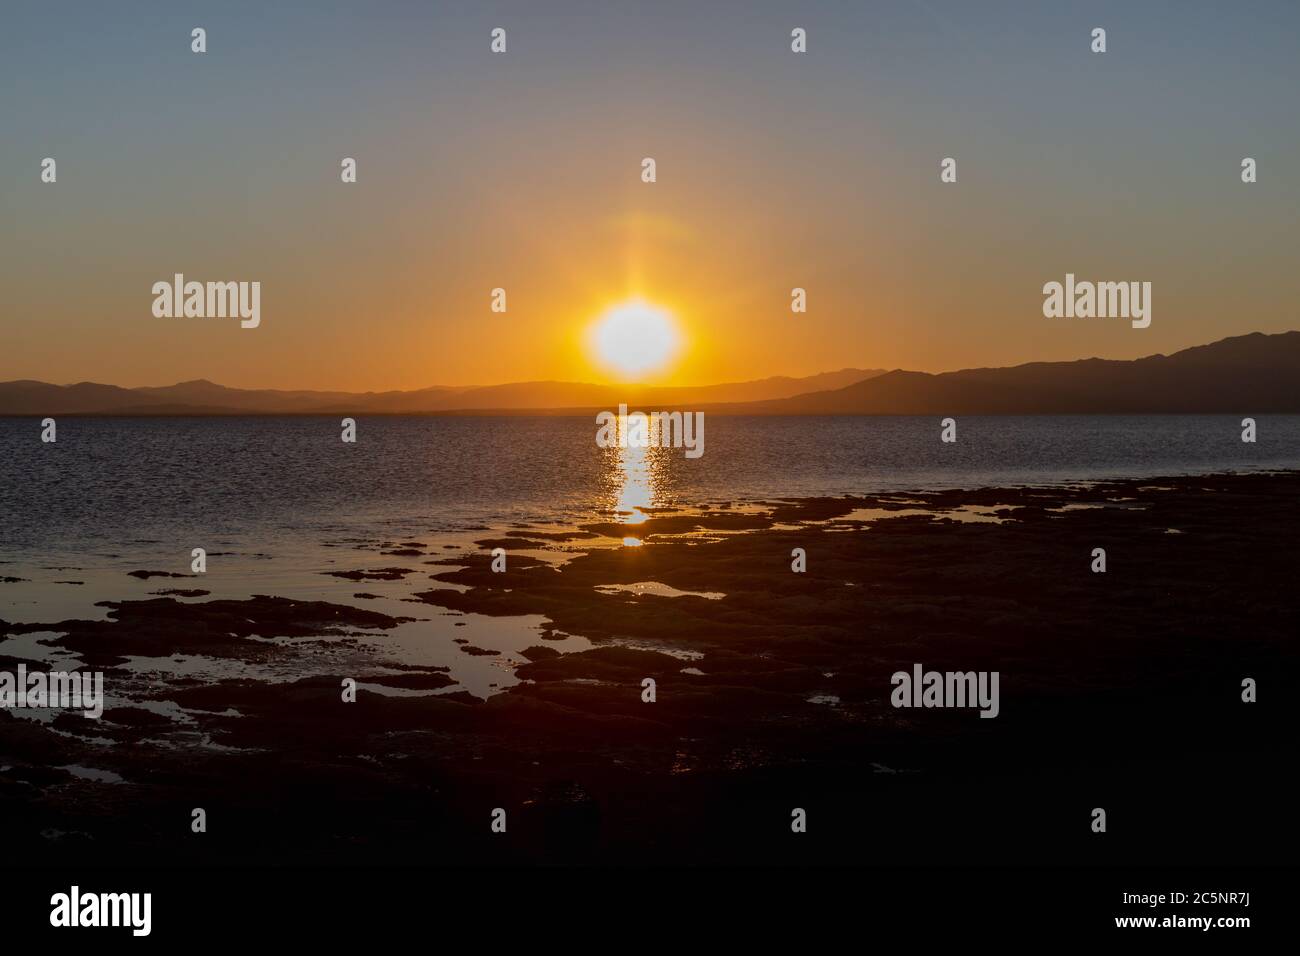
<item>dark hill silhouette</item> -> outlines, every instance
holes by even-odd
[[[1033,363],[1007,368],[979,368],[936,374],[896,370],[843,388],[750,405],[743,411],[762,414],[1043,414],[1300,412],[1300,331],[1269,335],[1254,333],[1176,352],[1128,361],[1088,359],[1069,362]]]
[[[978,368],[936,374],[901,370],[886,372],[849,369],[802,378],[777,377],[751,382],[697,387],[661,388],[558,382],[534,382],[475,387],[436,386],[422,390],[362,393],[233,389],[203,380],[159,388],[124,388],[93,383],[59,386],[29,380],[0,383],[0,415],[100,414],[117,415],[308,414],[585,414],[626,402],[633,411],[676,408],[722,414],[793,415],[925,414],[1300,413],[1300,330],[1274,334],[1251,333],[1165,355],[1129,360],[1084,359],[1066,362],[1038,362],[1003,368]]]
[[[616,386],[561,382],[532,382],[470,387],[435,386],[411,391],[370,392],[255,390],[230,388],[202,379],[161,387],[124,388],[93,383],[63,386],[28,380],[0,383],[0,414],[17,415],[99,414],[115,415],[306,414],[384,414],[457,412],[486,409],[514,413],[533,413],[563,407],[616,407],[620,401],[658,404],[736,402],[783,398],[818,390],[838,388],[882,373],[878,370],[845,369],[801,378],[774,377],[756,381],[693,387]]]

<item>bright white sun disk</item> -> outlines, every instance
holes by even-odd
[[[594,351],[601,361],[623,374],[635,375],[661,367],[671,358],[678,346],[679,335],[669,311],[640,300],[617,304],[601,316],[594,329]]]

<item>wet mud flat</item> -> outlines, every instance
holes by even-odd
[[[596,522],[571,531],[522,527],[484,541],[507,550],[508,571],[493,573],[489,547],[385,569],[405,587],[411,614],[540,615],[546,622],[514,671],[522,681],[485,699],[460,690],[446,669],[365,657],[357,635],[398,626],[400,617],[359,606],[261,596],[245,601],[179,601],[170,596],[113,603],[107,620],[0,624],[0,670],[40,666],[12,651],[33,633],[134,692],[97,722],[67,712],[42,722],[0,711],[0,807],[11,849],[54,861],[479,864],[536,862],[944,864],[1285,862],[1296,855],[1293,711],[1300,618],[1300,472],[1142,479],[1068,488],[1000,489],[771,501],[728,507],[647,511],[640,523]],[[976,709],[902,709],[891,706],[891,673],[927,669],[1000,672],[1000,715],[981,720]],[[135,661],[180,653],[230,661],[231,678],[143,680]],[[292,677],[303,654],[339,661],[337,676]],[[548,637],[581,635],[591,649],[561,653]],[[208,833],[190,833],[193,807],[206,809]],[[1108,832],[1090,832],[1092,808],[1107,809]],[[355,704],[341,700],[343,677],[361,685]],[[808,832],[791,833],[792,809],[807,811]],[[1242,702],[1241,681],[1258,681],[1258,702]],[[1091,572],[1094,548],[1106,549],[1107,572]],[[491,832],[493,809],[506,810],[507,832]],[[807,553],[807,571],[792,573],[793,549]],[[644,679],[655,679],[656,702],[642,702]]]

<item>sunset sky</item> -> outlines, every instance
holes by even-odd
[[[1096,356],[1130,359],[1242,333],[1300,328],[1300,108],[1299,5],[1292,3],[787,3],[761,2],[157,3],[129,18],[104,3],[18,3],[6,3],[0,37],[0,378],[152,386],[201,377],[240,387],[382,389],[546,379],[609,381],[618,373],[588,354],[587,327],[609,306],[635,296],[674,313],[682,338],[675,360],[645,379],[675,385],[806,374],[845,367],[943,369]],[[1070,271],[1082,279],[1151,281],[1153,324],[1142,331],[1121,320],[1045,320],[1041,287]],[[245,330],[231,320],[154,318],[150,287],[179,271],[189,279],[261,281],[261,328]],[[790,28],[808,29],[809,53],[790,53]],[[1240,183],[1241,157],[1258,159],[1259,183]],[[341,158],[358,159],[359,183],[340,183]],[[1109,53],[1089,52],[1092,27],[1107,28]],[[958,183],[940,184],[939,161],[957,158]],[[808,313],[790,313],[790,289],[807,288]],[[508,53],[489,53],[489,31],[508,30]],[[190,53],[192,27],[208,29],[208,53]],[[58,184],[40,182],[40,161],[57,159]],[[489,311],[492,288],[507,289],[508,313]],[[657,159],[657,183],[640,182],[644,156]]]

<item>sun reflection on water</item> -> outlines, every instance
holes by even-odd
[[[646,510],[661,504],[663,479],[663,448],[628,447],[608,449],[606,482],[614,491],[613,510],[618,523],[631,527],[645,523],[649,516]],[[623,538],[624,546],[640,546],[643,542],[633,534]],[[626,429],[626,416],[618,423],[621,429]]]

